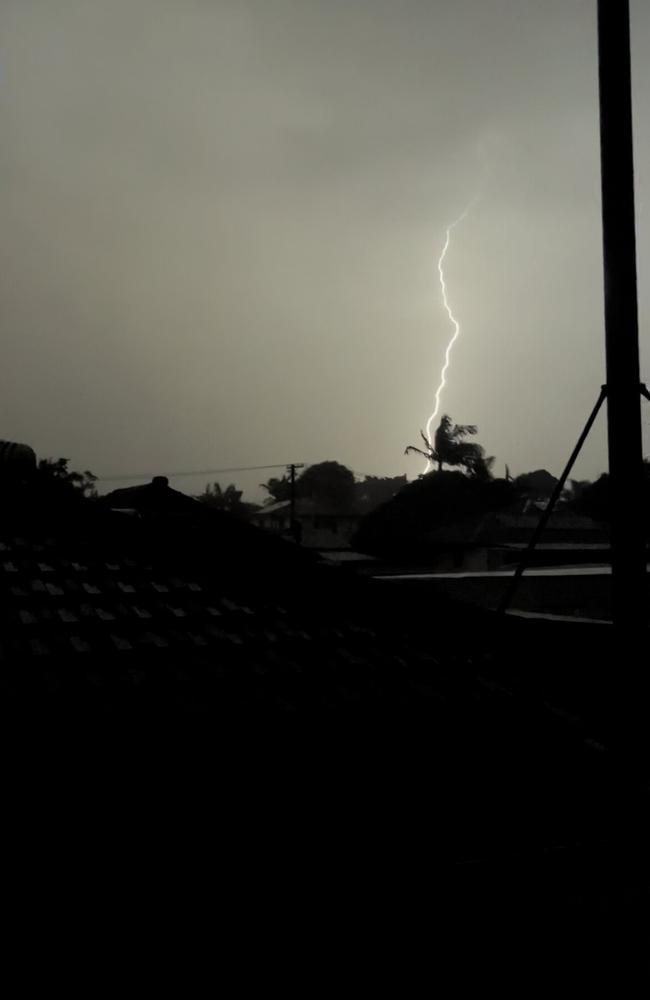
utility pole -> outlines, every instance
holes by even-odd
[[[290,478],[290,532],[296,543],[300,543],[300,527],[295,516],[296,494],[295,483],[296,485],[296,468],[304,468],[304,463],[293,463],[288,466]]]
[[[611,506],[612,614],[614,625],[637,629],[646,622],[646,559],[642,501],[643,479],[637,301],[629,8],[629,0],[598,0],[599,82],[603,242],[610,500]]]

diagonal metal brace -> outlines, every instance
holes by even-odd
[[[558,500],[564,488],[569,475],[602,405],[607,395],[607,385],[602,385],[595,405],[571,454],[563,472],[554,489],[516,569],[510,581],[498,606],[497,610],[502,613],[506,612],[515,593],[521,577],[529,565],[531,556],[535,549]],[[641,384],[641,391],[650,401],[650,394],[645,386]]]

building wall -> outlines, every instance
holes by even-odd
[[[253,516],[252,523],[256,526],[274,534],[281,534],[289,530],[290,522],[290,517],[279,514],[276,516]]]
[[[359,524],[359,518],[355,516],[337,515],[309,515],[299,515],[296,519],[302,528],[301,543],[305,548],[324,549],[345,549],[350,547],[350,541]],[[253,523],[262,528],[277,534],[284,534],[289,535],[291,522],[289,513],[280,512],[277,516],[266,515],[253,518]]]
[[[350,547],[350,541],[358,526],[359,519],[354,517],[327,515],[316,515],[300,518],[303,530],[302,543],[305,547],[321,549],[344,549]]]

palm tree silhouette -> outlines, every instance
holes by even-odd
[[[478,429],[476,425],[454,425],[449,415],[443,415],[435,433],[433,445],[422,430],[421,434],[426,450],[413,446],[407,446],[405,454],[412,452],[418,453],[437,466],[437,472],[442,471],[443,465],[464,469],[467,474],[473,478],[489,478],[494,456],[486,457],[483,448],[476,443],[465,441],[464,438],[476,434]]]

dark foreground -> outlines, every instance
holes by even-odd
[[[367,992],[379,986],[401,994],[478,984],[485,990],[511,982],[520,990],[607,987],[621,991],[645,982],[648,888],[648,759],[646,655],[607,628],[507,620],[387,584],[358,581],[218,517],[129,519],[84,508],[44,513],[22,505],[5,511],[3,546],[2,709],[8,871],[17,883],[14,927],[37,912],[68,909],[90,916],[74,934],[77,953],[108,935],[118,965],[137,939],[141,954],[153,947],[151,973],[170,968],[190,939],[197,959],[182,966],[185,992],[195,968],[207,960],[213,983],[225,986],[233,964],[240,988],[254,975],[270,988]]]

